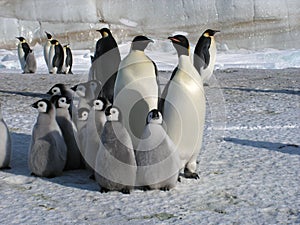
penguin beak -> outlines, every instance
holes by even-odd
[[[51,95],[52,95],[52,93],[50,89],[46,94]]]
[[[105,116],[110,116],[111,114],[109,110],[106,110],[105,112]]]
[[[167,38],[173,42],[180,43],[180,40],[177,39],[173,37],[169,37]]]
[[[76,90],[78,86],[78,84],[70,88],[71,90],[76,91]]]
[[[36,102],[30,105],[30,106],[34,108],[38,108],[38,102]]]

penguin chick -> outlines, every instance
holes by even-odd
[[[30,50],[27,56],[25,65],[24,69],[24,73],[35,73],[37,68],[37,63],[33,52],[30,48]]]
[[[152,40],[144,36],[138,36],[133,39],[130,52],[121,62],[116,80],[114,91],[114,105],[120,109],[124,120],[124,124],[131,137],[134,148],[136,148],[144,128],[144,118],[146,118],[149,111],[158,107],[158,102],[159,90],[157,80],[156,67],[152,60],[145,54],[144,50]]]
[[[2,107],[0,102],[0,169],[10,169],[11,151],[12,153],[11,138],[10,133],[6,123],[5,122],[2,115]]]
[[[161,113],[156,109],[149,111],[147,118],[146,125],[142,136],[138,146],[136,150],[137,174],[136,181],[136,186],[141,186],[145,189],[157,189],[168,190],[175,187],[178,178],[180,167],[180,160],[176,147],[173,142],[169,137],[166,132],[163,126],[163,121]]]
[[[63,48],[59,42],[59,41],[54,39],[50,41],[51,44],[49,54],[49,67],[50,67],[49,71],[51,74],[55,74],[58,73],[58,74],[62,73],[62,69],[64,60],[64,53]]]
[[[123,193],[127,193],[129,194],[133,187],[135,182],[136,172],[136,163],[132,144],[131,139],[126,129],[121,122],[121,116],[120,111],[117,107],[113,106],[109,106],[105,111],[107,121],[102,132],[100,145],[96,159],[95,176],[96,180],[99,184],[101,188],[101,192],[114,191],[120,191]]]
[[[216,47],[216,43],[214,37],[215,34],[221,31],[215,30],[207,29],[201,36],[198,41],[194,50],[194,65],[198,72],[201,76],[203,80],[204,83],[208,82],[213,72],[216,59],[216,54],[217,50]]]
[[[82,157],[84,154],[84,149],[87,144],[87,123],[90,109],[88,108],[80,108],[78,109],[77,118],[77,124],[76,122],[77,128],[77,140],[78,146],[80,150]]]
[[[198,174],[196,172],[196,161],[202,146],[203,133],[205,120],[205,106],[206,108],[205,96],[202,79],[190,60],[189,53],[189,43],[186,37],[182,35],[177,35],[173,37],[169,37],[178,54],[178,66],[174,71],[173,76],[167,85],[167,90],[165,87],[163,95],[165,100],[163,106],[162,105],[164,118],[167,128],[167,133],[176,146],[178,150],[181,162],[181,169],[184,169],[184,174],[186,178],[198,178]]]
[[[71,99],[70,100],[67,96],[59,95],[61,96],[55,95],[51,97],[50,101],[55,105],[56,109],[56,120],[62,132],[62,135],[66,144],[67,150],[67,159],[66,164],[64,170],[72,170],[79,169],[83,167],[83,161],[76,139],[77,134],[77,130],[72,120],[71,119],[68,109],[70,107]]]
[[[62,133],[56,121],[56,112],[55,108],[51,102],[45,99],[42,99],[31,105],[38,110],[39,114],[36,122],[33,128],[31,142],[29,150],[28,162],[30,171],[35,175],[49,178],[61,175],[65,166],[67,153],[67,148],[63,138]]]
[[[18,47],[18,57],[20,62],[21,68],[23,71],[24,74],[25,72],[26,59],[31,50],[29,45],[24,37],[15,37],[19,40]]]
[[[49,55],[51,44],[51,40],[53,39],[51,34],[45,31],[47,38],[47,40],[44,45],[44,57],[49,73],[50,73],[49,57]]]
[[[69,43],[68,45],[64,45],[63,48],[64,58],[63,60],[62,73],[67,74],[73,74],[72,70],[72,66],[73,62],[72,52],[70,48]]]
[[[84,152],[84,158],[87,164],[86,166],[92,170],[93,171],[94,171],[95,165],[95,161],[99,147],[100,141],[100,137],[102,133],[103,128],[106,121],[105,110],[109,104],[107,99],[100,97],[90,103],[93,105],[93,106],[89,113],[89,115],[87,123],[87,140]]]

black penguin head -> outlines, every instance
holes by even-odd
[[[23,37],[16,37],[20,42],[25,43],[26,41],[27,40]]]
[[[52,39],[52,35],[49,33],[45,31],[45,32],[49,41],[50,40]]]
[[[98,98],[92,101],[94,109],[98,111],[103,111],[107,108],[108,102],[108,100],[106,98],[102,97],[98,97]]]
[[[31,105],[32,107],[37,109],[40,113],[48,113],[53,107],[52,103],[48,100],[46,99],[42,99],[40,100],[39,100]]]
[[[147,47],[150,42],[152,42],[153,44],[154,41],[150,39],[145,36],[137,36],[133,39],[131,47],[132,50],[137,50],[144,51],[146,47]]]
[[[86,121],[88,119],[89,111],[91,111],[87,108],[81,108],[79,109],[78,110],[78,120],[82,121]]]
[[[115,106],[108,106],[105,111],[105,116],[106,114],[107,121],[119,121],[121,122],[122,120],[121,113],[119,109]]]
[[[52,95],[61,95],[66,89],[65,85],[61,83],[57,83],[59,84],[56,84],[51,88],[50,89],[47,93],[47,94]]]
[[[207,29],[202,35],[206,37],[211,37],[215,35],[215,33],[219,32],[221,31],[217,30]]]
[[[112,35],[109,29],[107,28],[103,28],[99,30],[96,31],[100,32],[100,33],[103,39],[104,38]]]
[[[67,96],[63,95],[55,95],[50,98],[50,102],[57,108],[64,108],[68,109],[70,105],[72,100]]]
[[[154,109],[150,111],[147,116],[146,124],[152,123],[155,124],[162,124],[163,121],[161,112],[158,110],[156,109]]]
[[[67,44],[62,47],[66,48],[70,48],[70,44]]]
[[[175,35],[167,38],[172,41],[173,45],[175,48],[177,52],[178,56],[185,55],[189,56],[189,48],[190,48],[188,39],[185,36],[181,35]]]
[[[59,43],[59,41],[54,39],[49,42],[53,45],[58,45]]]

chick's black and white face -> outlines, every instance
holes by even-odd
[[[58,101],[58,106],[61,108],[69,108],[70,104],[68,104],[67,99],[66,97],[60,97]]]
[[[82,121],[86,121],[88,118],[89,112],[87,111],[83,111],[79,114],[78,115],[78,120]]]
[[[94,104],[93,102],[94,108],[96,110],[103,111],[104,109],[104,103],[100,100],[94,100]]]
[[[108,121],[119,121],[119,110],[117,108],[111,107],[109,109],[109,113],[106,112],[106,116]]]
[[[46,113],[48,109],[48,106],[46,102],[42,101],[40,101],[39,103],[38,101],[37,107],[38,111],[42,113]]]
[[[163,120],[162,118],[162,114],[157,110],[153,110],[149,112],[147,118],[147,125],[148,123],[157,124],[162,124]]]
[[[78,85],[76,89],[76,93],[81,97],[85,97],[85,94],[86,90],[85,86],[80,84],[81,85]]]
[[[99,84],[97,81],[90,81],[90,87],[93,92],[98,88]]]
[[[53,87],[51,91],[53,95],[61,95],[61,91],[59,87],[54,87],[54,89]]]

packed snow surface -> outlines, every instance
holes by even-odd
[[[43,60],[41,46],[35,46],[38,65],[38,74],[22,74],[15,51],[0,50],[0,98],[3,108],[3,116],[11,132],[13,143],[12,169],[0,171],[0,224],[155,224],[219,224],[300,224],[300,169],[300,104],[300,69],[279,69],[299,65],[299,51],[282,51],[270,50],[266,52],[226,52],[218,54],[215,74],[206,88],[207,112],[203,148],[198,158],[198,166],[199,180],[182,179],[173,190],[166,192],[156,190],[144,192],[136,189],[129,195],[113,192],[101,194],[98,185],[89,178],[89,173],[83,170],[65,172],[62,176],[50,179],[31,177],[27,165],[27,156],[32,128],[38,112],[29,105],[43,97],[50,87],[56,83],[63,83],[70,86],[87,80],[87,75],[90,64],[90,52],[86,50],[74,51],[74,75],[48,75],[46,65]],[[146,52],[158,65],[163,87],[177,61],[176,54],[157,52],[154,47]],[[127,54],[129,47],[125,45],[120,47],[122,56]],[[228,67],[261,68],[265,69],[241,69]]]

